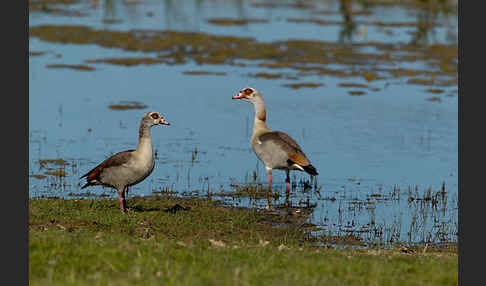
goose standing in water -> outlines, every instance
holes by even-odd
[[[127,209],[125,199],[125,193],[128,187],[136,184],[142,181],[152,173],[154,166],[154,162],[150,131],[151,127],[155,125],[170,125],[158,112],[148,112],[142,118],[139,129],[139,141],[136,149],[120,152],[110,157],[81,177],[87,177],[87,183],[81,189],[94,185],[100,185],[117,189],[121,212],[127,213]]]
[[[267,127],[266,118],[266,111],[263,99],[260,93],[255,88],[243,88],[237,95],[232,97],[232,99],[240,99],[249,102],[253,104],[255,116],[254,121],[253,131],[250,143],[255,153],[259,159],[265,166],[268,177],[269,190],[271,190],[272,184],[272,169],[278,169],[286,171],[286,192],[287,198],[289,197],[290,181],[289,173],[291,169],[306,172],[312,176],[318,175],[316,168],[310,162],[296,141],[286,134],[279,131],[273,131]]]

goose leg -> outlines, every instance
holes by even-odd
[[[287,170],[286,171],[286,192],[288,195],[290,188],[290,179],[289,172],[291,171]]]
[[[118,195],[120,207],[120,209],[123,213],[127,213],[128,209],[126,205],[126,202],[125,193],[127,189],[127,187],[124,187],[121,192],[119,190],[118,193],[119,193]]]
[[[289,172],[291,171],[287,170],[286,171],[286,181],[285,179],[286,185],[286,199],[287,205],[289,200],[290,186],[290,179]]]
[[[268,186],[269,192],[271,192],[272,186],[272,169],[267,167],[266,166],[266,170],[268,178]]]
[[[128,196],[128,192],[129,188],[128,186],[126,187],[125,188],[124,203],[125,212],[131,212],[131,209],[127,207],[126,200],[126,196]]]
[[[125,203],[124,188],[121,192],[119,191],[118,190],[118,195],[120,210],[123,212],[125,212]]]

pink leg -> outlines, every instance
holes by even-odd
[[[268,209],[270,208],[272,203],[271,202],[271,197],[272,181],[272,169],[268,169],[267,167],[266,172],[267,170],[268,181],[268,185],[267,200],[267,204],[266,208]]]
[[[268,179],[268,187],[270,191],[272,187],[272,171],[270,170],[271,171],[267,171]]]
[[[290,187],[290,183],[289,170],[286,170],[286,181],[285,179],[286,185],[286,201],[288,204],[289,199]]]
[[[126,208],[125,201],[124,192],[120,193],[119,191],[118,197],[120,206],[120,210],[123,212],[125,212],[125,206]]]
[[[126,203],[125,194],[126,188],[120,193],[119,191],[118,199],[119,197],[120,209],[123,213],[127,213],[129,209],[127,208]]]

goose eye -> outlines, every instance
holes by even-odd
[[[252,89],[248,88],[244,89],[243,92],[247,95],[251,94],[252,93]]]
[[[158,119],[159,117],[160,116],[156,113],[152,113],[150,116],[154,119]]]

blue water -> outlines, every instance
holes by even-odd
[[[458,153],[457,96],[443,95],[457,92],[457,86],[445,87],[439,103],[425,100],[433,95],[424,91],[429,87],[406,84],[406,78],[380,80],[369,83],[360,78],[339,78],[332,76],[305,76],[299,81],[324,83],[322,87],[293,90],[281,85],[297,81],[282,79],[270,80],[248,76],[258,72],[280,72],[292,74],[292,70],[274,70],[258,67],[254,63],[245,67],[217,65],[201,66],[191,62],[183,65],[168,66],[164,64],[128,67],[104,64],[92,64],[97,69],[91,72],[46,68],[47,64],[81,64],[85,60],[111,57],[146,56],[150,54],[103,48],[95,45],[54,44],[30,38],[29,51],[49,51],[46,55],[29,57],[29,174],[44,174],[47,169],[40,167],[39,160],[62,158],[68,162],[66,177],[58,178],[48,175],[46,179],[29,178],[30,197],[81,194],[79,177],[111,154],[137,146],[139,118],[147,111],[159,111],[172,126],[152,127],[153,146],[157,154],[155,171],[146,180],[130,189],[130,196],[149,195],[168,186],[181,193],[206,190],[209,183],[213,192],[230,191],[233,183],[245,184],[255,169],[258,174],[258,182],[266,184],[266,174],[250,147],[249,139],[253,122],[253,110],[250,104],[232,100],[231,96],[248,85],[262,92],[267,108],[267,120],[271,129],[284,131],[298,141],[318,171],[317,184],[320,188],[320,195],[296,190],[291,198],[294,205],[308,196],[316,206],[310,221],[333,231],[350,221],[362,226],[372,220],[385,227],[399,227],[400,240],[416,242],[427,240],[424,235],[406,236],[414,217],[421,212],[406,202],[409,187],[422,193],[429,187],[438,192],[444,183],[448,196],[448,204],[443,213],[431,212],[422,227],[424,233],[445,222],[457,231]],[[86,17],[72,17],[33,12],[29,14],[29,25],[87,25],[98,29],[127,30],[138,29],[196,31],[212,34],[253,37],[260,41],[277,41],[289,39],[309,39],[325,41],[339,41],[340,25],[321,26],[310,23],[290,23],[286,18],[316,18],[340,21],[341,15],[315,15],[316,9],[256,8],[246,1],[185,1],[183,6],[176,1],[154,1],[125,6],[122,1],[99,1],[97,8],[87,1],[72,7],[88,13]],[[371,16],[355,16],[354,20],[379,21],[415,21],[421,12],[401,7],[376,7]],[[407,31],[415,28],[392,28],[392,36],[375,27],[368,27],[365,35],[353,34],[352,41],[409,42],[412,36]],[[339,213],[338,209],[349,206],[353,199],[364,200],[371,194],[392,192],[393,187],[401,187],[403,197],[397,202],[376,201],[371,209]],[[457,41],[457,16],[439,15],[437,19],[443,22],[445,26],[434,28],[426,38],[427,43],[448,43]],[[230,27],[211,25],[206,20],[213,17],[265,18],[270,22]],[[366,83],[381,90],[374,92],[367,90],[365,96],[349,96],[348,91],[354,88],[340,88],[338,83]],[[108,106],[122,101],[138,101],[148,106],[145,110],[111,110]],[[284,193],[284,172],[274,171],[274,188]],[[196,76],[182,74],[191,70],[226,72],[225,76],[204,75]],[[334,1],[324,1],[319,4],[320,9],[339,11],[339,5]],[[94,187],[88,191],[99,194],[115,195],[113,190]],[[305,174],[294,172],[291,179],[296,182],[309,177]],[[122,20],[117,24],[104,24],[103,19],[108,17]],[[458,241],[453,234],[448,240]],[[324,200],[335,196],[337,201]],[[192,160],[195,149],[198,157]]]

